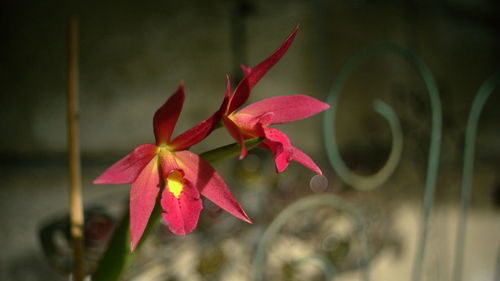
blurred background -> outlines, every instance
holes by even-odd
[[[277,95],[306,94],[324,101],[343,64],[360,49],[385,41],[411,50],[427,65],[437,84],[442,105],[443,125],[435,199],[428,223],[428,240],[422,266],[422,280],[451,280],[455,255],[466,122],[476,91],[500,67],[500,3],[492,0],[376,0],[336,0],[248,1],[211,0],[205,1],[154,1],[140,4],[133,1],[12,1],[3,5],[1,20],[0,87],[2,109],[0,113],[0,233],[0,280],[66,280],[70,265],[67,235],[68,190],[66,104],[67,16],[79,16],[80,108],[83,192],[87,218],[86,232],[90,272],[127,203],[129,186],[97,186],[90,183],[111,164],[142,143],[153,142],[152,114],[184,80],[187,98],[174,136],[204,119],[217,109],[226,90],[225,73],[232,76],[234,86],[242,74],[239,64],[255,65],[274,51],[298,23],[300,28],[294,43],[282,60],[257,84],[248,103]],[[385,164],[394,142],[387,122],[371,108],[374,98],[383,100],[394,109],[402,126],[404,147],[397,168],[383,184],[365,192],[343,182],[328,160],[323,139],[323,114],[278,127],[288,134],[293,144],[311,156],[323,170],[329,185],[317,184],[323,180],[301,166],[293,163],[283,174],[275,175],[271,153],[256,149],[243,161],[232,160],[217,168],[255,224],[246,225],[205,201],[198,229],[188,237],[174,237],[163,227],[149,240],[125,279],[130,280],[253,280],[252,269],[269,280],[363,280],[364,235],[368,238],[371,280],[410,280],[418,246],[432,117],[427,91],[417,72],[400,56],[386,51],[367,60],[348,77],[338,101],[335,124],[337,146],[348,167],[360,175],[374,174]],[[500,280],[500,138],[499,89],[495,89],[485,105],[478,125],[471,206],[468,212],[462,280]],[[264,233],[280,213],[288,218],[269,239],[261,264],[253,261]],[[222,129],[192,149],[201,152],[233,142]],[[314,199],[317,193],[337,199],[331,204],[314,204],[298,213],[291,209],[295,203]],[[351,216],[353,211],[366,222],[360,227]]]

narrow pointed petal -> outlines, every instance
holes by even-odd
[[[270,124],[286,123],[306,118],[328,109],[329,105],[309,96],[303,95],[292,95],[290,96],[278,96],[262,100],[254,103],[238,111],[239,116],[240,115],[259,116],[270,112],[274,113]]]
[[[188,151],[176,152],[176,156],[182,167],[185,174],[184,177],[196,187],[202,195],[214,203],[234,216],[246,222],[251,223],[251,221],[245,213],[223,180],[213,167],[212,167],[197,155]]]
[[[293,152],[292,156],[292,160],[297,162],[319,175],[323,175],[321,170],[311,158],[306,154],[297,148],[295,146]]]
[[[185,96],[183,83],[181,83],[178,89],[169,98],[156,112],[153,119],[153,123],[154,133],[157,145],[169,143],[173,130],[181,112]]]
[[[270,68],[276,64],[286,52],[290,46],[294,39],[299,26],[296,26],[292,32],[282,45],[270,56],[256,66],[252,68],[244,68],[245,76],[241,81],[236,88],[234,93],[230,100],[227,113],[231,113],[241,106],[249,97],[250,91],[267,72]]]
[[[240,160],[246,157],[248,151],[244,141],[244,137],[240,132],[238,126],[231,119],[227,118],[223,118],[223,122],[229,133],[236,141],[239,144],[241,148],[241,153],[239,157]]]
[[[156,152],[156,146],[152,144],[142,144],[136,148],[129,154],[114,164],[109,168],[101,175],[92,182],[95,184],[127,184],[131,183],[135,181],[139,174],[150,161],[154,156]]]
[[[188,148],[198,143],[208,136],[218,125],[220,121],[221,115],[218,111],[208,118],[178,136],[171,142],[170,146],[178,150],[183,150]]]
[[[160,179],[157,159],[155,156],[141,172],[135,181],[131,184],[130,201],[130,220],[131,242],[131,251],[133,251],[139,242],[144,231],[156,202],[156,200],[159,190]]]
[[[222,114],[226,107],[229,100],[230,90],[230,78],[226,74],[227,83],[227,87],[225,96],[223,101],[218,111],[205,120],[178,136],[171,142],[171,146],[178,150],[178,151],[186,149],[199,142],[208,136],[218,125],[220,121]]]
[[[167,188],[164,189],[162,193],[161,205],[163,209],[163,218],[171,232],[176,235],[185,235],[191,233],[196,228],[198,221],[200,212],[202,209],[202,201],[200,197],[199,191],[186,181],[183,184],[182,190],[178,197]]]

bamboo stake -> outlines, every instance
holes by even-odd
[[[69,189],[70,209],[71,233],[73,248],[73,281],[82,281],[84,277],[83,242],[83,226],[84,222],[82,206],[81,183],[80,151],[79,144],[79,123],[78,100],[78,19],[74,16],[69,19],[68,42],[68,97],[67,95],[68,131],[69,161],[70,183]]]

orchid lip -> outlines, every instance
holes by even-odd
[[[183,175],[181,172],[177,171],[172,171],[167,177],[167,184],[166,186],[171,193],[176,197],[174,198],[179,198],[180,195],[184,188],[184,184]]]

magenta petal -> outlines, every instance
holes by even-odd
[[[160,164],[161,162],[162,175],[166,177],[168,175],[174,170],[182,170],[182,169],[178,164],[174,153],[167,150],[162,150],[160,154]]]
[[[179,87],[174,94],[172,94],[169,98],[156,112],[153,119],[153,123],[154,133],[157,145],[169,143],[173,130],[181,112],[185,96],[184,91],[184,86],[182,82]]]
[[[282,145],[278,143],[273,143],[264,141],[264,143],[260,146],[267,148],[272,151],[273,154],[275,159],[275,169],[277,173],[280,173],[284,171],[288,166],[291,159],[286,151],[284,150]]]
[[[260,63],[251,69],[247,68],[243,68],[246,75],[240,82],[236,88],[234,93],[230,100],[228,108],[227,113],[231,113],[241,106],[249,97],[250,91],[267,72],[270,68],[276,64],[279,60],[286,52],[290,46],[294,39],[298,29],[297,25],[292,32],[282,45],[270,56]]]
[[[184,177],[190,182],[199,190],[201,194],[214,203],[234,216],[246,222],[251,223],[251,221],[245,213],[223,180],[213,167],[212,167],[197,155],[188,151],[175,152],[177,157],[182,163],[181,165],[185,174]]]
[[[170,145],[176,149],[174,150],[183,150],[192,146],[198,143],[209,135],[217,126],[220,120],[221,113],[220,115],[218,111],[207,119],[194,126],[175,138]]]
[[[278,96],[262,100],[254,103],[238,111],[239,115],[259,116],[271,112],[273,113],[271,124],[285,123],[306,118],[325,110],[329,108],[329,105],[309,96],[301,95],[292,95],[290,96]]]
[[[275,158],[276,172],[280,173],[286,169],[290,161],[292,160],[293,148],[287,135],[280,131],[276,129],[272,128],[264,128],[266,140],[263,142],[263,146],[271,150]]]
[[[231,136],[237,141],[241,148],[241,152],[239,158],[240,160],[246,157],[248,151],[245,144],[244,139],[245,139],[243,135],[240,132],[237,125],[230,119],[228,118],[223,118],[223,123],[226,128]]]
[[[128,184],[136,180],[136,179],[139,174],[150,161],[156,153],[156,146],[152,144],[142,144],[136,148],[129,154],[114,164],[96,179],[92,182],[95,184]]]
[[[321,170],[311,158],[306,154],[297,148],[295,146],[293,149],[292,160],[297,162],[319,175],[323,175]]]
[[[208,118],[175,138],[171,143],[174,148],[179,151],[188,148],[204,139],[217,127],[222,115],[223,111],[227,105],[229,99],[230,89],[230,81],[229,76],[226,76],[227,82],[227,88],[225,97],[221,106],[218,111]]]
[[[264,130],[270,125],[273,118],[274,113],[266,113],[259,116],[255,116],[246,114],[242,114],[238,111],[231,116],[231,119],[234,123],[242,132],[246,132],[248,137],[249,138],[258,136],[265,137],[265,133]]]
[[[159,189],[160,180],[157,159],[156,157],[152,159],[142,171],[137,178],[131,185],[130,200],[130,220],[131,242],[131,251],[133,251],[137,245],[143,233],[155,204]]]
[[[185,182],[183,189],[178,198],[166,188],[163,190],[162,194],[161,205],[163,209],[163,218],[171,232],[176,235],[185,235],[191,233],[196,228],[200,212],[202,209],[202,202],[198,190],[190,185],[188,182]]]

